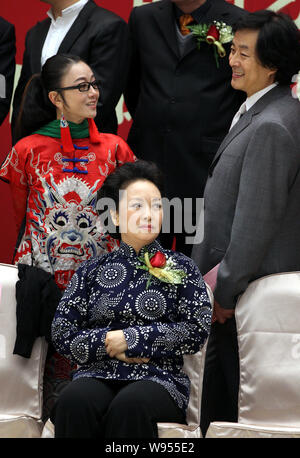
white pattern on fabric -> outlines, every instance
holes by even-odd
[[[96,277],[96,281],[100,284],[99,285],[105,288],[114,288],[124,282],[124,281],[126,277],[126,270],[124,266],[122,264],[116,263],[117,264],[112,264],[107,267],[102,268]]]
[[[142,249],[138,257],[133,248],[121,242],[119,249],[100,257],[94,258],[82,264],[76,272],[78,279],[69,285],[57,309],[52,326],[52,337],[56,350],[80,366],[72,378],[89,377],[127,381],[152,380],[164,386],[179,407],[185,411],[188,403],[190,382],[183,370],[183,355],[196,353],[203,345],[209,333],[211,318],[211,306],[204,281],[195,263],[183,254],[163,249],[157,241]],[[140,258],[147,251],[150,255],[161,250],[169,260],[171,257],[175,265],[186,273],[183,284],[175,285],[164,283],[154,277],[150,289],[145,289],[150,274],[136,267],[140,264]],[[122,328],[128,347],[125,356],[151,358],[148,364],[129,364],[108,356],[105,349],[105,338],[108,331]]]
[[[141,292],[137,297],[135,303],[135,308],[139,316],[144,318],[150,320],[157,318],[157,319],[165,313],[166,307],[166,299],[162,293],[152,289]]]

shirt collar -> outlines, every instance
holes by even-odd
[[[272,84],[255,93],[251,96],[247,98],[245,102],[247,112],[261,97],[262,97],[268,92],[279,84],[276,82]]]
[[[153,242],[143,247],[140,251],[138,255],[137,254],[133,247],[129,245],[122,241],[120,242],[120,246],[118,250],[118,253],[125,257],[132,258],[143,257],[146,252],[153,254],[157,252],[158,251],[162,251],[163,249],[159,242],[155,239]]]
[[[68,7],[63,10],[62,9],[62,14],[61,18],[65,19],[66,18],[70,19],[77,16],[78,15],[80,11],[89,0],[80,0]],[[52,9],[50,9],[47,13],[47,14],[50,18],[53,24],[54,21],[55,23],[54,15],[53,17]]]
[[[202,5],[192,12],[190,13],[193,17],[196,22],[199,23],[200,23],[203,17],[211,7],[211,0],[206,0],[206,2]],[[179,20],[179,17],[184,14],[176,4],[174,2],[175,11],[175,15],[177,20]]]

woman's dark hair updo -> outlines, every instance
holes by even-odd
[[[56,118],[56,108],[49,99],[48,94],[51,91],[61,86],[61,81],[71,65],[84,61],[80,57],[67,54],[58,54],[46,60],[43,66],[40,74],[35,74],[31,77],[26,86],[23,95],[20,109],[17,120],[16,129],[16,141],[32,133]]]
[[[109,199],[114,206],[114,207],[118,212],[119,206],[120,191],[126,189],[128,185],[136,181],[142,180],[146,180],[154,184],[159,190],[163,198],[164,195],[164,181],[162,173],[155,163],[148,161],[138,160],[135,162],[129,162],[115,169],[105,180],[102,186],[97,193],[97,208],[100,219],[103,214],[107,212],[108,208],[107,207],[103,208],[100,204],[101,199]],[[111,236],[117,239],[121,239],[118,227],[115,227],[111,219],[110,215],[108,215],[108,220],[101,222],[106,226],[114,230],[108,230],[108,232]]]

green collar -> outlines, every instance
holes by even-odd
[[[70,121],[68,121],[69,126],[72,139],[87,138],[89,137],[89,130],[88,121],[86,118],[81,124],[77,124]],[[56,119],[47,124],[38,130],[33,133],[38,134],[56,138],[61,138],[60,120]]]

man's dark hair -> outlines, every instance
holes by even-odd
[[[248,14],[234,25],[233,31],[235,32],[246,29],[259,31],[256,47],[256,54],[261,64],[265,67],[278,70],[275,75],[275,79],[279,84],[286,85],[291,84],[292,76],[296,74],[300,68],[300,33],[294,21],[287,14],[274,12],[267,10],[263,10]]]
[[[114,172],[109,175],[105,180],[102,186],[97,193],[97,203],[101,199],[110,199],[114,204],[117,211],[119,208],[120,191],[126,189],[129,184],[139,180],[147,180],[154,184],[159,190],[162,196],[164,192],[163,177],[162,173],[155,163],[149,161],[137,160],[136,162],[128,163],[116,168]],[[121,238],[117,227],[115,232],[109,231],[110,235],[117,239]],[[100,213],[99,210],[99,205],[97,205],[99,214],[101,215],[105,210],[104,208]],[[114,227],[111,220],[109,222],[109,227]]]

